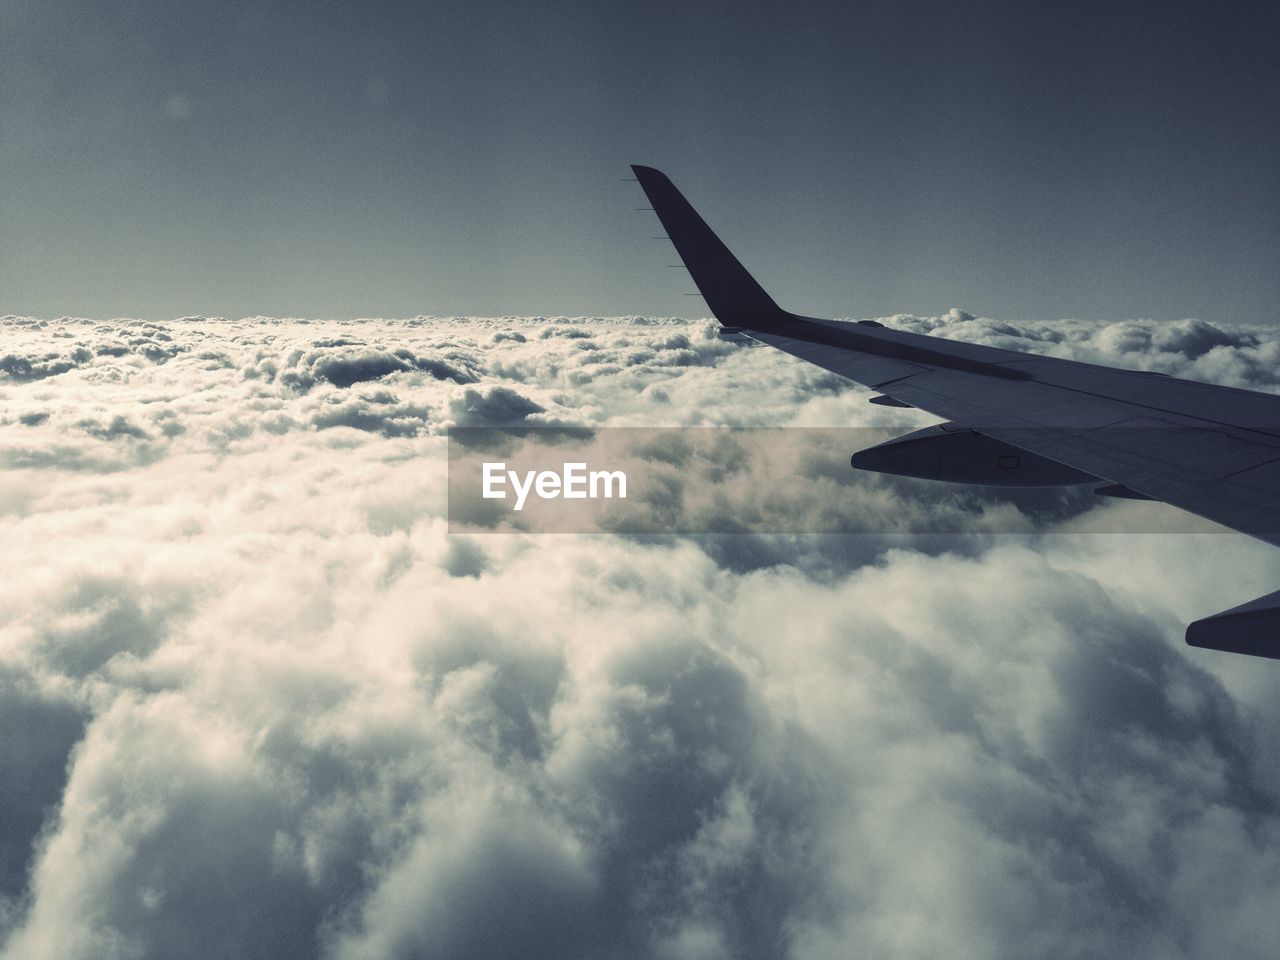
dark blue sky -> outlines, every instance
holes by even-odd
[[[1218,322],[1272,322],[1280,292],[1280,4],[1252,3],[643,3],[206,3],[0,0],[0,312],[99,316],[276,315],[333,317],[430,314],[705,314],[657,236],[660,232],[626,166],[637,161],[665,169],[779,301],[797,311],[840,316],[938,312],[952,306],[1006,319],[1200,316]]]

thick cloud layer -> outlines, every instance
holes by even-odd
[[[842,537],[664,538],[446,535],[444,431],[487,424],[923,426],[922,414],[869,405],[864,390],[774,352],[721,341],[706,322],[528,319],[325,322],[188,318],[164,324],[6,318],[0,393],[0,536],[0,721],[0,913],[4,958],[446,957],[1272,957],[1277,947],[1272,908],[1280,891],[1280,778],[1271,759],[1280,686],[1268,664],[1185,648],[1185,622],[1276,588],[1277,551],[1232,534],[1118,536],[1054,531],[1124,529],[1147,504],[1080,504],[1048,521],[1029,514],[1023,536]],[[1275,390],[1277,339],[1204,323],[1014,326],[953,314],[885,320],[905,329]],[[867,509],[954,510],[947,487],[930,496],[866,478]]]

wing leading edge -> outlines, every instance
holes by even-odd
[[[1102,481],[1108,493],[1159,500],[1280,546],[1280,397],[1135,371],[1129,371],[892,330],[870,321],[853,323],[798,316],[778,307],[663,173],[646,166],[631,167],[704,299],[722,325],[876,390],[892,404],[916,407],[948,420],[948,435],[960,429],[987,439],[980,443],[947,442],[949,449],[1026,452],[1044,476],[1067,482]],[[1279,592],[1191,624],[1186,637],[1191,645],[1280,659],[1280,596]],[[902,460],[901,451],[864,458],[863,467]],[[961,482],[975,473],[966,463],[942,477]]]

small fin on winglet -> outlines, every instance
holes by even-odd
[[[770,327],[787,316],[729,250],[668,178],[657,169],[632,164],[633,170],[674,246],[712,312],[723,325],[742,327]]]
[[[1186,630],[1186,641],[1190,646],[1275,659],[1280,659],[1280,590],[1223,612],[1194,622]]]

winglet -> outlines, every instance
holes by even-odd
[[[677,251],[711,310],[722,325],[758,329],[771,327],[788,316],[759,285],[664,174],[650,167],[632,165],[634,172]]]

